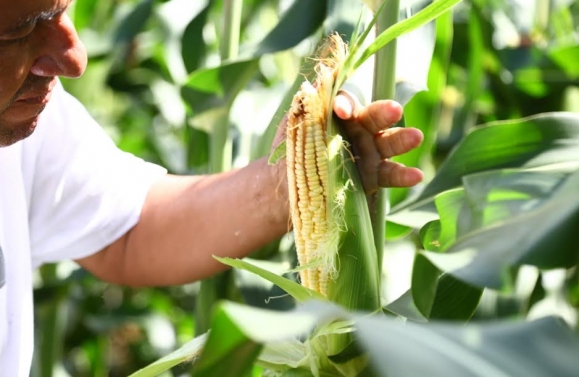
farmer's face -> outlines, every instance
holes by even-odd
[[[86,52],[76,33],[71,21],[65,12],[72,0],[0,0],[0,147],[8,146],[29,136],[35,129],[39,115],[47,104],[57,76],[78,77],[83,73],[86,66]]]

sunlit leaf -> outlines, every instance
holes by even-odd
[[[254,360],[258,357],[264,343],[290,341],[311,331],[316,322],[315,317],[308,313],[293,312],[292,314],[262,310],[227,302],[224,302],[217,306],[213,320],[212,328],[203,351],[195,365],[194,376],[243,376],[250,371]]]
[[[265,365],[285,369],[306,364],[302,357],[304,350],[294,339],[310,334],[314,326],[332,322],[338,319],[355,320],[357,332],[356,341],[367,354],[377,376],[427,375],[431,376],[466,375],[498,376],[525,375],[542,375],[573,376],[579,366],[576,355],[579,351],[579,338],[559,319],[547,318],[533,322],[513,323],[512,321],[466,325],[434,322],[425,324],[407,323],[379,315],[350,314],[332,305],[321,302],[313,302],[290,312],[275,312],[224,302],[217,307],[211,331],[201,355],[195,364],[195,376],[237,375],[242,376],[249,371],[252,360],[256,359],[263,344],[279,344],[277,350],[270,349],[263,361]],[[329,375],[327,370],[321,370],[320,375]],[[288,349],[287,357],[279,351]]]
[[[463,282],[441,271],[429,260],[421,254],[417,254],[413,265],[411,289],[415,304],[422,314],[431,319],[441,319],[468,320],[476,309],[483,290]],[[435,201],[441,220],[429,222],[420,232],[424,249],[440,252],[444,252],[455,242],[457,237],[464,232],[464,228],[469,226],[471,220],[470,209],[467,201],[464,188],[447,191],[437,196]]]
[[[284,290],[298,301],[303,302],[313,299],[324,300],[326,298],[319,293],[303,286],[293,281],[258,267],[245,261],[238,259],[213,257],[222,263],[237,268],[246,270],[252,272],[277,285]]]
[[[425,187],[418,197],[395,208],[393,212],[399,211],[408,207],[419,207],[426,202],[431,201],[434,196],[441,192],[461,185],[461,178],[466,175],[487,170],[512,167],[533,168],[556,164],[571,163],[579,161],[579,115],[571,113],[551,113],[537,115],[529,118],[499,122],[494,123],[478,128],[469,134],[452,152],[441,166],[433,180]]]
[[[570,78],[579,78],[579,69],[576,64],[571,63],[579,59],[579,46],[575,45],[571,45],[560,48],[554,49],[550,51],[549,56],[568,74]]]
[[[448,11],[463,0],[438,0],[422,10],[412,17],[408,19],[399,22],[386,30],[378,36],[377,36],[375,41],[363,51],[353,66],[358,67],[371,56],[391,41],[400,36],[425,24]]]
[[[579,202],[575,200],[579,184],[579,173],[575,172],[564,181],[543,204],[532,210],[522,212],[517,215],[467,234],[460,238],[443,254],[425,252],[426,256],[439,268],[450,273],[456,277],[476,285],[500,289],[504,283],[508,283],[508,271],[510,267],[528,264],[547,269],[570,267],[576,265],[579,259],[579,239],[577,231],[579,224]]]
[[[301,368],[304,372],[311,373],[308,367],[309,366],[308,355],[308,350],[304,343],[296,339],[286,341],[266,344],[260,354],[256,364],[266,368],[281,370],[289,370]]]
[[[358,0],[327,0],[327,9],[324,24],[324,30],[326,35],[333,33],[339,33],[345,41],[350,39],[364,10],[363,4]]]
[[[190,341],[175,351],[167,355],[144,368],[130,375],[129,377],[152,377],[157,376],[163,372],[179,364],[190,361],[194,361],[199,356],[208,337],[207,333],[200,336]]]

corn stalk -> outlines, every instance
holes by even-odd
[[[395,94],[396,66],[396,54],[397,42],[395,38],[383,48],[376,53],[375,58],[372,100],[389,99],[393,99]],[[375,245],[377,254],[377,265],[381,267],[385,243],[385,219],[388,202],[388,190],[384,188],[376,192],[370,203],[370,212]],[[379,12],[377,16],[376,29],[377,34],[379,34],[398,22],[399,8],[399,0],[386,0],[385,2],[387,11]]]
[[[229,270],[201,281],[200,290],[196,302],[196,333],[201,334],[207,332],[210,327],[211,315],[214,304],[220,300],[225,299],[241,301],[241,297],[235,285],[233,272]],[[233,148],[232,141],[229,135],[229,112],[224,116],[219,118],[220,122],[213,125],[210,141],[210,172],[217,173],[230,170],[232,166]],[[220,53],[222,62],[237,58],[239,49],[240,30],[243,0],[225,0],[223,5],[224,9],[223,24],[224,30]]]

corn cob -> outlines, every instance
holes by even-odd
[[[330,174],[328,166],[330,155],[329,143],[333,143],[327,134],[328,117],[332,114],[331,104],[334,84],[347,53],[346,46],[338,34],[331,36],[321,50],[315,69],[317,76],[313,84],[306,80],[295,95],[288,115],[287,134],[287,171],[291,212],[295,242],[300,268],[301,284],[327,296],[327,282],[336,272],[336,256],[339,236],[340,218],[339,200],[330,195]]]

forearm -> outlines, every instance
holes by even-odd
[[[99,253],[79,262],[96,275],[108,281],[134,286],[142,286],[182,284],[204,278],[223,270],[225,266],[214,260],[212,256],[242,257],[288,232],[289,219],[287,199],[280,174],[275,174],[278,167],[269,166],[263,158],[242,169],[220,174],[198,177],[185,177],[169,176],[154,185],[149,192],[138,224],[123,237]]]

